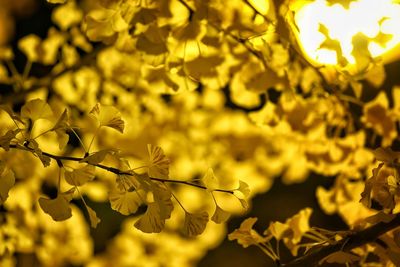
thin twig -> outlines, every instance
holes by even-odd
[[[83,161],[86,159],[84,158],[68,156],[60,156],[56,155],[46,152],[42,152],[42,155],[46,156],[57,161],[67,161],[84,162],[94,166],[105,170],[113,173],[117,175],[125,175],[134,176],[134,173],[127,171],[123,171],[117,168],[112,167],[100,164],[93,164]],[[186,181],[172,179],[168,179],[153,177],[149,177],[151,180],[160,182],[169,183],[173,183],[186,185],[198,188],[205,190],[208,188],[199,184],[193,183]],[[34,150],[28,147],[23,146],[16,144],[10,144],[10,148],[15,149],[23,150],[31,152],[34,152]],[[213,191],[221,192],[225,193],[234,194],[233,190],[219,189],[214,189]]]

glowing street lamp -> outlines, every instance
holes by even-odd
[[[330,65],[353,74],[366,71],[371,65],[371,61],[381,59],[385,63],[392,61],[399,55],[400,43],[400,1],[396,0],[344,0],[340,1],[326,0],[289,0],[289,23],[303,53],[309,62],[316,66]]]

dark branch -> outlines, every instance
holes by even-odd
[[[349,235],[333,244],[326,246],[322,247],[315,251],[298,258],[286,264],[282,264],[281,266],[288,267],[296,267],[313,266],[317,266],[319,261],[320,261],[329,255],[335,252],[341,251],[348,252],[355,248],[362,246],[375,241],[382,235],[400,226],[400,214],[397,214],[395,218],[391,221],[386,223],[385,222],[381,222],[377,224],[358,232]]]

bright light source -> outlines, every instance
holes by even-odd
[[[297,27],[297,37],[303,51],[309,59],[316,64],[331,65],[341,64],[343,66],[357,63],[357,50],[363,50],[362,46],[368,50],[372,58],[380,57],[400,44],[400,5],[399,1],[389,0],[367,0],[349,1],[348,9],[340,4],[331,4],[326,0],[316,0],[314,1],[305,1],[305,5],[296,10],[294,14],[294,21]],[[355,36],[363,37],[356,42]],[[341,58],[346,63],[340,62]]]

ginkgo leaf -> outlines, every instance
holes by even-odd
[[[54,126],[53,125],[52,131],[54,131],[56,133],[59,145],[60,150],[64,148],[67,144],[69,140],[69,135],[64,131],[69,128],[68,117],[68,113],[66,108],[59,118]]]
[[[156,202],[152,202],[148,204],[147,209],[144,215],[138,219],[134,225],[135,227],[143,232],[148,233],[157,233],[161,232],[164,227],[165,223],[165,220],[161,219],[159,206]]]
[[[200,213],[193,213],[185,212],[185,218],[183,231],[185,235],[190,236],[195,236],[200,235],[204,231],[209,220],[209,216],[207,212],[204,211]]]
[[[162,178],[166,179],[169,175],[169,166],[170,162],[168,158],[165,156],[163,151],[160,147],[151,145],[152,144],[148,144],[147,146],[149,158],[147,164],[148,173],[149,177]]]
[[[254,229],[253,231],[253,227],[257,220],[257,218],[251,217],[243,221],[240,226],[239,229],[235,229],[233,232],[228,235],[228,239],[231,240],[237,240],[237,242],[245,248],[246,248],[251,245],[256,245],[265,241],[265,238],[264,238],[258,234]]]
[[[35,141],[37,140],[30,139],[29,141],[28,139],[29,148],[32,148],[34,152],[35,155],[39,158],[42,163],[44,167],[48,167],[50,165],[51,159],[50,157],[42,153],[44,152],[39,148],[39,144]]]
[[[39,119],[46,119],[50,120],[53,116],[53,112],[50,107],[44,100],[40,99],[35,99],[27,102],[22,106],[21,111],[21,117],[23,118],[32,120],[34,122]]]
[[[310,208],[304,208],[292,217],[287,220],[286,223],[293,232],[293,235],[290,241],[296,244],[300,241],[304,233],[305,233],[310,230],[309,221],[310,217],[312,213],[312,209]]]
[[[21,130],[17,129],[15,130],[8,130],[4,135],[0,137],[0,148],[1,146],[4,150],[8,151],[10,146],[11,141],[12,141]]]
[[[65,179],[70,185],[79,186],[80,186],[92,180],[95,176],[95,167],[91,165],[87,165],[78,169],[74,169],[73,171],[65,171]]]
[[[69,118],[68,113],[66,108],[60,116],[56,123],[53,127],[52,130],[63,129],[67,129],[69,126],[69,121],[68,123]]]
[[[167,188],[161,183],[153,183],[151,188],[153,193],[155,202],[159,205],[160,213],[160,218],[165,220],[170,218],[172,212],[174,207],[173,203],[171,199],[172,195],[170,190]]]
[[[99,124],[99,126],[109,127],[114,129],[120,132],[121,133],[123,133],[124,129],[124,121],[122,120],[120,112],[114,107],[112,106],[107,106],[97,103],[90,112],[91,115],[96,119]]]
[[[17,121],[21,123],[23,123],[23,122],[20,117],[19,115],[15,114],[11,107],[7,105],[0,105],[0,109],[5,111],[10,117],[11,118],[15,121]]]
[[[40,47],[42,40],[37,35],[33,34],[28,34],[30,35],[25,36],[18,41],[18,47],[25,55],[30,62],[36,62],[40,60]]]
[[[43,197],[39,198],[39,204],[43,211],[48,214],[56,221],[62,221],[67,219],[71,217],[72,216],[71,209],[67,200],[62,194],[58,194],[58,196],[54,199],[43,198]]]
[[[0,161],[0,205],[2,205],[7,199],[9,190],[13,187],[15,183],[15,179],[14,174],[11,170],[5,170],[4,162]]]
[[[212,191],[218,188],[219,184],[219,182],[214,173],[212,168],[209,168],[202,178],[201,180],[204,184],[207,189],[207,191],[211,192]]]
[[[67,2],[67,0],[47,0],[47,2],[54,4],[62,4]]]
[[[129,215],[135,213],[139,207],[142,203],[142,201],[139,196],[137,191],[127,192],[129,191],[125,191],[113,190],[109,195],[109,199],[111,206],[112,209],[117,211],[124,215]]]
[[[68,190],[64,192],[62,192],[63,197],[69,202],[73,199],[73,196],[76,190],[76,187],[75,186],[73,187]]]
[[[239,187],[233,191],[234,195],[237,197],[244,209],[246,209],[248,208],[248,204],[245,198],[249,196],[250,192],[250,190],[248,184],[240,180],[239,181]]]
[[[81,160],[81,162],[86,162],[94,165],[102,162],[108,154],[112,154],[116,152],[116,150],[114,149],[104,149],[106,150],[101,150],[93,153]]]
[[[92,228],[96,228],[98,224],[99,222],[100,224],[101,219],[98,218],[96,212],[91,208],[85,204],[85,206],[87,210],[89,217],[90,223]]]
[[[265,234],[270,233],[276,240],[280,240],[288,234],[289,226],[286,224],[279,222],[271,222],[268,228],[264,233]]]
[[[185,68],[188,72],[189,75],[197,81],[198,81],[203,77],[211,77],[217,74],[216,67],[217,67],[223,62],[223,58],[218,55],[214,55],[216,56],[203,57],[205,56],[200,56],[190,61],[184,63],[186,68]]]
[[[229,218],[230,217],[230,213],[224,210],[217,205],[216,204],[216,208],[214,213],[212,217],[211,216],[211,220],[218,224],[226,222]]]

